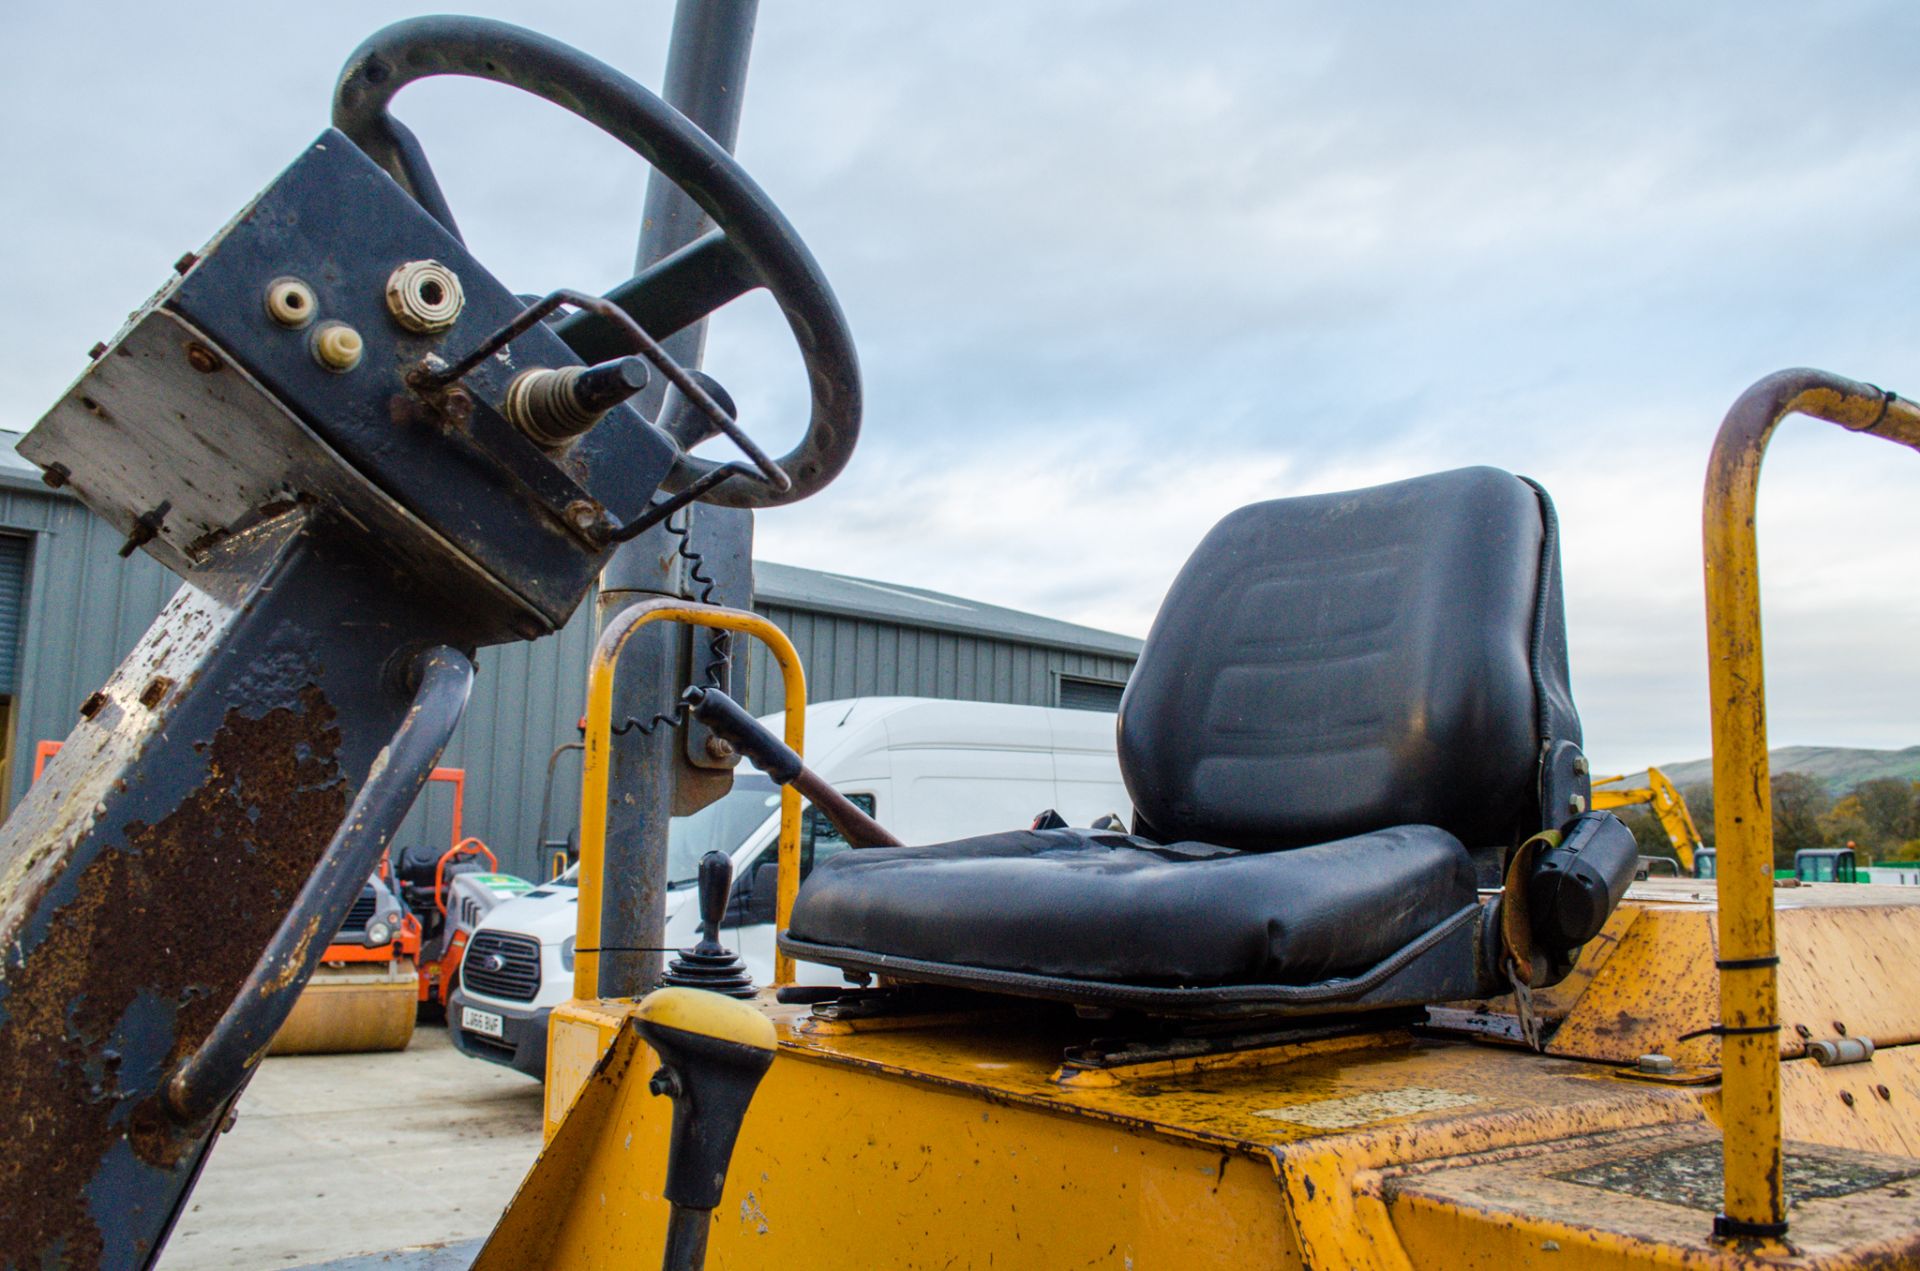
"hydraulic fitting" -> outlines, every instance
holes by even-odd
[[[364,351],[364,341],[356,329],[342,322],[326,322],[317,327],[310,339],[310,347],[315,360],[327,370],[338,373],[351,372],[359,363]]]
[[[274,280],[267,289],[265,300],[269,316],[278,324],[293,329],[303,329],[313,321],[317,308],[317,299],[311,287],[299,278],[282,277]]]
[[[563,449],[593,427],[608,411],[646,387],[650,371],[643,358],[628,356],[593,367],[535,368],[522,373],[509,386],[504,407],[507,418],[537,445],[550,450]]]
[[[388,309],[399,325],[411,332],[425,334],[446,330],[455,323],[464,305],[464,294],[458,278],[450,269],[434,259],[402,263],[390,276],[384,293]]]

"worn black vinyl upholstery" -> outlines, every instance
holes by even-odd
[[[1057,985],[1143,986],[1319,985],[1402,961],[1476,904],[1475,882],[1497,881],[1507,851],[1567,812],[1541,805],[1542,757],[1552,745],[1581,739],[1569,691],[1554,515],[1543,490],[1502,471],[1476,467],[1349,493],[1269,501],[1232,512],[1209,533],[1170,588],[1119,709],[1119,763],[1135,808],[1134,836],[1071,830],[1009,832],[940,845],[848,852],[826,863],[804,883],[784,941],[798,956],[863,970],[932,969],[943,982],[993,984],[1015,974]]]
[[[1581,740],[1568,691],[1556,553],[1542,550],[1550,521],[1538,489],[1498,469],[1472,467],[1359,491],[1257,503],[1228,515],[1206,536],[1166,596],[1123,699],[1119,719],[1119,759],[1142,832],[1156,838],[1194,838],[1255,851],[1324,841],[1384,826],[1425,822],[1445,828],[1474,848],[1513,843],[1543,825],[1535,789],[1543,734]]]
[[[1459,842],[1442,830],[1414,825],[1286,852],[1252,853],[1192,842],[1158,845],[1136,837],[1082,829],[1008,832],[949,844],[844,852],[825,861],[810,877],[790,931],[797,939],[885,951],[893,956],[1129,984],[1307,984],[1364,970],[1475,901],[1472,865]]]

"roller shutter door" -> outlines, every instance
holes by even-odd
[[[31,543],[30,537],[14,534],[0,534],[0,694],[13,695],[17,692],[18,658],[24,619],[25,578]]]
[[[1123,683],[1064,676],[1059,679],[1059,706],[1063,708],[1113,713],[1118,711],[1124,687]]]

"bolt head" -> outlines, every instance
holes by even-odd
[[[575,500],[566,507],[566,516],[570,524],[582,532],[591,531],[601,523],[602,511],[595,503],[585,500]]]
[[[1649,1053],[1639,1057],[1635,1064],[1638,1072],[1653,1075],[1671,1075],[1676,1069],[1675,1061],[1667,1055],[1656,1053]]]
[[[705,741],[705,750],[709,757],[718,760],[725,760],[733,757],[735,751],[733,746],[723,738],[710,735]]]

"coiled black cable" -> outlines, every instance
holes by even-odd
[[[687,578],[699,589],[693,598],[701,603],[711,603],[718,581],[708,573],[704,555],[692,546],[690,512],[681,512],[678,525],[672,517],[663,523],[665,530],[676,538],[675,551],[686,563]],[[689,708],[683,703],[677,703],[670,711],[658,713],[644,721],[630,715],[610,730],[615,737],[637,732],[640,736],[650,736],[659,727],[676,728],[685,722]],[[731,632],[714,632],[708,644],[709,656],[702,673],[704,688],[721,688],[721,678],[730,658]]]

